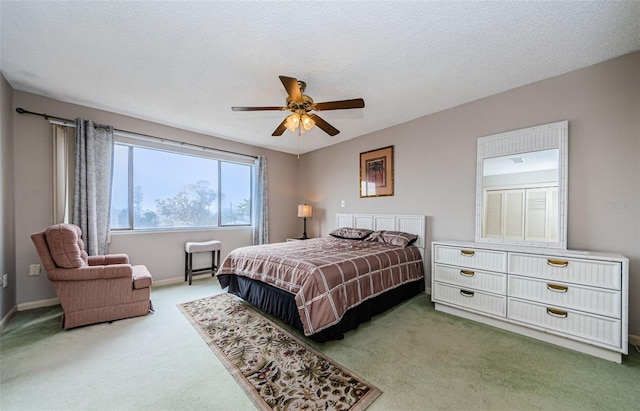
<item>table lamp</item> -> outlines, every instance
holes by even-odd
[[[308,239],[306,231],[306,218],[308,217],[312,217],[312,206],[310,205],[304,204],[302,205],[298,205],[298,217],[302,217],[304,222],[304,230],[303,235],[300,239]]]

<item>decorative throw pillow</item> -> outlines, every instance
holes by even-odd
[[[365,241],[373,241],[382,243],[386,243],[402,247],[406,247],[411,245],[417,241],[418,237],[417,235],[411,234],[405,232],[395,231],[380,230],[372,233]]]
[[[84,248],[84,244],[81,238],[81,229],[77,226],[70,224],[59,224],[47,228],[45,232],[45,237],[52,257],[57,266],[63,268],[77,268],[87,265],[88,257]]]
[[[339,228],[332,231],[330,235],[334,237],[343,239],[362,240],[369,236],[373,231],[368,229],[356,228],[342,227],[344,228]]]

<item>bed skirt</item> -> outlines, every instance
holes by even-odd
[[[296,305],[294,295],[288,292],[262,282],[245,277],[237,276],[233,274],[221,274],[219,279],[221,283],[229,286],[228,292],[238,296],[252,305],[267,313],[276,317],[303,333],[303,328]],[[425,290],[424,278],[416,281],[410,282],[370,299],[347,311],[340,322],[307,337],[317,342],[343,339],[345,332],[358,327],[358,325],[369,320],[374,316],[383,312],[403,301]]]

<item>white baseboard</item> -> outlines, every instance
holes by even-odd
[[[183,276],[179,277],[176,277],[167,279],[159,280],[153,280],[152,288],[155,287],[159,287],[176,284],[183,283],[187,284],[186,283]],[[197,280],[196,276],[193,280]],[[212,278],[213,276],[209,277],[207,278]],[[206,273],[201,273],[204,274]]]
[[[4,329],[4,328],[16,314],[18,310],[17,311],[17,306],[14,306],[0,321],[0,331]]]
[[[640,336],[633,335],[629,334],[628,337],[629,342],[639,347],[640,347]]]
[[[40,300],[31,302],[21,303],[17,305],[17,310],[22,311],[45,307],[59,305],[60,303],[58,298],[50,298],[52,299]]]
[[[22,311],[45,307],[52,306],[60,304],[59,299],[57,298],[53,298],[49,299],[41,300],[31,302],[21,303],[14,307],[0,322],[0,328],[9,320],[15,315],[15,311]],[[174,284],[184,282],[184,277],[177,277],[155,281],[153,282],[153,286],[162,286]]]
[[[159,280],[154,280],[152,285],[152,289],[154,287],[158,287],[175,284],[179,283],[184,282],[184,277],[176,277],[167,279]]]

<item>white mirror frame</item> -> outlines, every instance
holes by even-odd
[[[568,153],[568,121],[554,123],[478,138],[477,143],[476,213],[476,220],[475,237],[476,242],[517,245],[541,247],[567,248],[567,205],[568,169],[567,165]],[[554,242],[486,238],[482,237],[483,229],[483,200],[484,196],[483,187],[483,163],[485,159],[489,158],[559,148],[558,181],[558,223],[559,227],[558,240]]]

